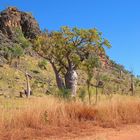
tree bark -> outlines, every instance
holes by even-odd
[[[63,90],[65,88],[63,80],[59,72],[54,64],[55,63],[51,63],[53,69],[55,74],[56,81],[58,88],[58,89]]]
[[[31,92],[31,89],[29,80],[29,76],[27,72],[25,73],[27,85],[27,97],[29,97]]]
[[[98,86],[96,86],[96,97],[95,104],[97,104],[98,96]]]
[[[89,104],[91,104],[91,96],[90,87],[90,83],[88,83],[87,87],[89,100]]]
[[[65,81],[66,89],[70,90],[72,96],[76,96],[77,91],[77,87],[78,77],[77,72],[73,69],[68,69],[66,74],[65,77]]]
[[[133,97],[135,93],[134,89],[134,85],[133,76],[131,74],[131,89],[130,87],[132,94]]]

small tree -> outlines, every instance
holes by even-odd
[[[23,48],[20,47],[20,45],[16,44],[11,48],[10,47],[10,51],[11,55],[10,53],[11,59],[11,63],[13,59],[16,59],[17,60],[16,65],[17,68],[20,62],[20,57],[24,55],[24,51]]]
[[[13,59],[16,59],[17,60],[17,64],[16,65],[17,67],[20,62],[20,57],[24,55],[25,53],[25,49],[29,47],[30,47],[31,44],[28,39],[25,38],[23,34],[21,29],[16,28],[15,31],[15,37],[14,35],[15,39],[15,43],[12,44],[12,46],[6,46],[5,48],[5,46],[1,49],[5,52],[3,52],[4,57],[8,60],[10,64],[12,63]]]
[[[20,47],[21,46],[17,44],[13,44],[13,46],[9,48],[5,47],[3,49],[4,53],[4,57],[8,60],[9,64],[12,64],[13,59],[17,59],[18,60],[17,65],[19,63],[21,55],[22,57],[24,53],[24,50]]]
[[[25,49],[30,47],[31,45],[30,41],[26,38],[25,37],[21,29],[17,28],[15,30],[15,35],[17,44],[19,44],[25,51]]]
[[[94,68],[95,68],[99,67],[100,63],[99,62],[99,57],[98,59],[97,55],[93,54],[89,56],[84,62],[84,69],[87,74],[87,83],[86,81],[87,85],[87,88],[89,100],[89,104],[91,104],[91,91],[90,93],[91,82],[94,75],[93,76],[93,72]]]
[[[39,62],[38,63],[39,68],[44,70],[48,68],[47,67],[48,62],[45,60],[43,60]]]

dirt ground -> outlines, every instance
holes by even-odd
[[[140,125],[128,125],[122,126],[115,128],[103,128],[96,126],[89,125],[88,127],[83,125],[80,125],[80,129],[77,124],[73,127],[66,126],[65,128],[61,127],[55,128],[54,127],[37,129],[31,129],[31,128],[23,130],[13,130],[5,132],[0,132],[0,140],[140,140]]]
[[[108,128],[100,128],[96,127],[95,130],[85,130],[85,132],[80,133],[80,135],[74,138],[64,138],[64,140],[66,139],[69,140],[140,140],[140,125],[129,125],[125,126],[122,126],[114,129]],[[57,140],[57,138],[55,139]]]
[[[88,136],[75,138],[74,140],[140,140],[140,125],[126,125],[128,126],[119,127],[121,128],[111,129],[101,129],[95,133]]]

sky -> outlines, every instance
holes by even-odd
[[[60,27],[66,25],[72,27],[76,27],[88,29],[91,28],[96,28],[103,33],[103,37],[108,39],[113,47],[106,50],[111,59],[125,66],[125,68],[131,71],[136,75],[140,75],[140,0],[0,0],[0,10],[2,10],[9,6],[15,6],[22,10],[27,12],[31,12],[38,22],[42,30],[46,29],[50,30],[59,30]]]

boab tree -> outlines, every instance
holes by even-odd
[[[34,47],[37,53],[42,57],[48,60],[51,64],[55,74],[56,78],[57,85],[60,90],[67,89],[71,92],[72,96],[76,96],[77,84],[78,78],[77,71],[76,71],[82,63],[88,57],[91,52],[95,52],[95,48],[101,48],[105,45],[106,46],[110,46],[109,42],[105,39],[103,39],[100,32],[99,32],[95,29],[81,29],[75,28],[69,29],[71,28],[64,26],[66,27],[62,27],[59,31],[50,32],[45,32],[35,40],[34,45]]]

